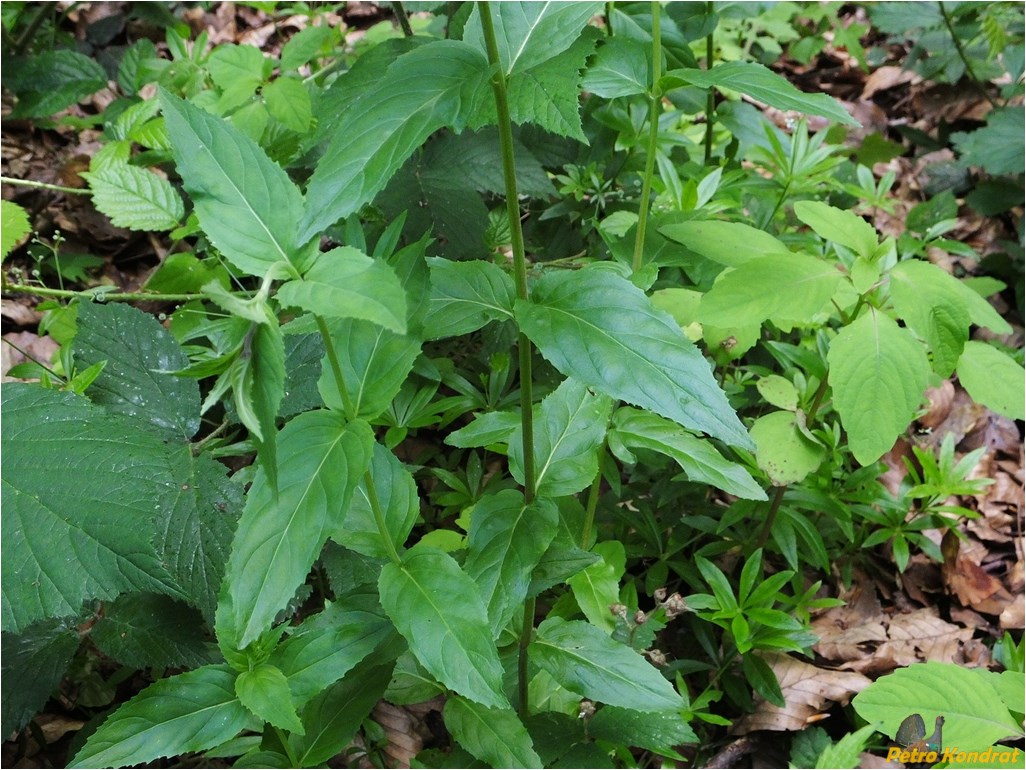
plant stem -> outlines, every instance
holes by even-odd
[[[658,93],[658,82],[661,77],[661,66],[662,58],[661,49],[660,16],[661,7],[659,1],[655,0],[652,4],[652,89],[650,95],[649,133],[646,160],[641,193],[641,199],[632,266],[635,273],[642,267],[643,254],[650,203],[652,177],[654,173],[655,157],[658,147],[659,117],[662,96]]]
[[[596,510],[601,488],[602,476],[601,468],[605,457],[605,446],[603,442],[598,451],[598,461],[599,469],[590,488],[586,505],[584,523],[582,527],[580,547],[584,550],[589,550]]]
[[[704,140],[704,165],[709,165],[712,157],[713,134],[715,103],[715,90],[710,87],[707,92],[706,105],[706,124]],[[712,31],[706,36],[706,70],[711,69],[713,65],[714,51],[714,35]],[[709,0],[706,5],[706,14],[713,14],[713,2]]]
[[[83,188],[74,188],[56,185],[30,180],[25,180],[4,176],[0,176],[0,182],[11,185],[42,189],[79,195],[92,195],[91,191]]]
[[[19,37],[14,47],[13,53],[17,56],[24,53],[39,27],[44,19],[50,12],[52,6],[48,3],[44,3],[40,5],[39,10]]]
[[[536,600],[533,596],[524,602],[524,616],[518,646],[517,677],[518,685],[518,698],[517,709],[519,714],[523,717],[529,716],[529,703],[528,692],[529,688],[528,675],[528,665],[529,661],[528,648],[532,638],[536,608]]]
[[[3,293],[11,292],[46,297],[108,301],[152,301],[185,302],[196,300],[205,299],[207,295],[199,294],[165,294],[145,292],[105,292],[94,289],[86,290],[70,290],[56,289],[18,284],[5,284],[2,288]]]
[[[774,496],[770,504],[770,507],[758,540],[758,547],[763,547],[767,540],[773,525],[777,513],[780,507],[786,490],[786,486],[777,486],[775,490]]]
[[[320,334],[324,342],[327,356],[337,388],[341,398],[347,419],[351,420],[355,418],[355,408],[345,383],[338,357],[331,339],[330,331],[323,317],[315,314],[314,317]]]
[[[951,37],[959,57],[963,63],[970,78],[974,83],[985,99],[994,107],[998,106],[994,99],[990,95],[983,84],[976,75],[972,65],[962,45],[962,43],[954,27],[954,25],[942,1],[938,0],[937,4],[946,27]]]
[[[614,36],[612,21],[612,15],[614,8],[614,2],[605,2],[604,14],[606,26],[606,33],[609,38]]]
[[[403,7],[402,2],[396,1],[391,2],[392,9],[405,36],[410,37],[414,36],[414,34],[407,15]]]

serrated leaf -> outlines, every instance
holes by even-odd
[[[443,126],[461,127],[461,110],[479,100],[487,85],[486,58],[471,46],[458,41],[440,40],[425,44],[398,57],[389,67],[384,77],[365,90],[356,102],[348,105],[337,125],[325,156],[318,164],[307,188],[308,207],[299,226],[301,239],[305,241],[341,218],[350,215],[374,197],[416,148],[420,147],[429,136]]]
[[[81,174],[89,183],[95,208],[110,218],[115,226],[136,230],[168,230],[177,227],[185,216],[184,206],[179,195],[167,180],[148,170],[126,164],[108,166],[102,169]]]
[[[477,330],[493,320],[512,320],[515,288],[512,278],[495,264],[481,261],[457,262],[441,258],[428,258],[431,280],[431,292],[428,312],[424,322],[426,339],[436,339],[461,335]]]
[[[693,482],[710,484],[729,493],[745,499],[766,500],[766,494],[743,466],[727,460],[720,455],[708,440],[701,439],[686,432],[675,423],[657,415],[630,407],[621,407],[614,416],[614,427],[610,434],[610,447],[623,461],[632,463],[637,460],[616,448],[620,447],[649,449],[673,458]]]
[[[698,320],[705,324],[727,328],[756,324],[773,317],[793,322],[809,322],[830,299],[843,277],[834,266],[824,260],[801,254],[763,256],[752,259],[723,274],[702,298],[698,313]]]
[[[584,89],[602,98],[612,98],[644,94],[649,90],[651,75],[650,60],[646,46],[631,38],[609,37],[602,45],[586,71],[582,84]]]
[[[420,503],[416,484],[411,473],[394,454],[376,442],[373,448],[373,457],[369,470],[378,504],[393,547],[401,551],[420,513]],[[383,541],[372,506],[366,479],[361,479],[339,528],[332,532],[331,538],[353,551],[374,558],[388,558],[391,551]]]
[[[285,283],[279,288],[276,296],[283,305],[297,307],[330,318],[358,318],[373,322],[400,334],[406,332],[406,300],[405,293],[393,269],[384,260],[375,260],[355,248],[346,246],[318,255],[313,265],[302,278]]]
[[[269,663],[262,663],[250,669],[239,673],[235,682],[235,691],[242,704],[262,720],[276,727],[302,735],[305,729],[299,718],[292,700],[287,679],[279,669]]]
[[[952,276],[934,265],[917,260],[911,260],[898,264],[890,273],[891,298],[898,316],[929,345],[934,372],[945,378],[954,370],[968,337],[971,320],[965,303],[965,292],[972,292]]]
[[[676,757],[673,747],[683,744],[699,742],[699,738],[678,711],[652,712],[641,712],[616,706],[605,706],[597,712],[588,724],[589,736],[597,740],[644,748],[665,756]]]
[[[548,672],[563,686],[581,696],[604,703],[642,711],[664,711],[681,709],[682,701],[668,681],[638,653],[611,638],[599,629],[583,621],[567,621],[554,616],[543,622],[529,648],[531,659]]]
[[[309,129],[312,118],[312,111],[310,95],[306,88],[300,80],[288,77],[279,77],[263,88],[262,93],[269,113],[287,128],[298,133],[305,133]]]
[[[276,497],[263,469],[259,469],[249,493],[233,546],[226,577],[238,639],[232,641],[240,650],[270,627],[277,612],[284,608],[308,573],[332,526],[347,508],[357,485],[370,464],[373,435],[368,425],[361,421],[350,423],[333,411],[319,410],[299,415],[287,424],[278,437],[278,493]]]
[[[0,680],[0,730],[8,737],[13,730],[20,730],[39,712],[59,685],[81,641],[77,628],[78,622],[75,617],[59,619],[48,619],[27,628],[21,635],[2,633],[2,676]]]
[[[753,444],[711,374],[708,363],[669,315],[655,309],[648,297],[627,280],[599,267],[586,267],[579,271],[548,273],[534,286],[531,302],[517,301],[515,312],[523,331],[558,370],[612,397],[653,411],[687,427],[707,432],[734,446],[749,447]]]
[[[497,637],[527,597],[533,571],[555,535],[558,522],[558,512],[552,501],[542,499],[526,505],[521,493],[513,490],[505,490],[483,497],[473,506],[464,570],[477,584],[488,615],[493,637]]]
[[[224,665],[205,667],[157,681],[117,709],[88,739],[69,766],[74,768],[97,767],[120,767],[144,764],[159,758],[208,749],[236,736],[252,719],[235,694],[235,673]]]
[[[534,441],[535,491],[538,496],[557,497],[577,493],[591,484],[598,471],[598,451],[604,441],[613,401],[608,396],[592,394],[586,386],[572,378],[568,378],[535,408],[534,429]],[[524,483],[522,427],[518,427],[509,440],[509,460],[511,473],[520,484]]]
[[[447,699],[443,714],[446,727],[463,748],[492,767],[540,768],[544,765],[535,751],[528,731],[512,709],[500,709],[490,708],[458,696]]]
[[[334,38],[335,30],[326,26],[308,26],[291,36],[282,48],[280,58],[280,66],[283,71],[295,70],[307,63],[317,55],[328,41]]]
[[[31,228],[26,211],[20,205],[3,199],[0,203],[0,259],[5,258],[22,240],[25,236],[31,232]]]
[[[749,430],[756,443],[756,458],[759,468],[767,474],[774,485],[779,487],[800,482],[809,474],[817,470],[825,458],[826,450],[808,439],[797,426],[795,413],[790,411],[775,411],[757,418]]]
[[[225,121],[162,90],[159,95],[177,167],[204,232],[231,263],[245,273],[262,277],[273,264],[282,261],[298,262],[297,224],[303,214],[303,197],[283,169],[271,161],[257,144]]]
[[[1026,371],[1008,355],[985,343],[971,341],[966,343],[957,365],[957,373],[961,384],[975,401],[1011,419],[1021,420],[1026,419],[1024,380],[1026,382]]]
[[[494,644],[486,610],[477,585],[448,554],[428,548],[421,548],[405,554],[402,564],[388,563],[383,568],[378,582],[382,605],[418,660],[438,681],[460,694],[486,706],[508,708],[509,704],[502,688],[502,669]]]
[[[729,267],[736,267],[752,259],[772,255],[783,255],[791,253],[785,244],[766,232],[742,223],[713,220],[684,222],[660,227],[659,232],[668,238],[681,244],[710,260]]]
[[[876,729],[876,725],[867,725],[852,733],[847,734],[838,740],[836,744],[831,743],[821,752],[815,764],[815,768],[858,768],[861,764],[861,755]]]
[[[252,93],[263,80],[264,56],[258,47],[251,45],[238,45],[228,43],[216,47],[207,60],[207,67],[214,83],[222,90],[242,90]]]
[[[95,59],[72,50],[62,49],[48,51],[18,63],[14,82],[4,85],[16,90],[19,99],[11,114],[11,118],[32,118],[48,116],[60,111],[107,86],[107,73]]]
[[[1021,105],[1000,107],[987,114],[987,125],[970,132],[956,132],[951,135],[952,143],[960,155],[960,162],[966,165],[982,167],[988,174],[995,176],[1021,174],[1024,166],[1024,151],[1022,145],[1022,138],[1026,122]]]
[[[244,363],[241,387],[235,390],[235,401],[238,414],[257,442],[258,459],[273,485],[277,484],[276,423],[280,404],[284,395],[285,369],[284,343],[280,329],[271,313],[265,310],[269,323],[257,323],[251,330],[251,345],[247,354],[245,346],[240,360]],[[241,403],[247,404],[245,409],[239,407]]]
[[[828,356],[829,380],[833,390],[834,405],[848,434],[849,448],[862,466],[874,462],[890,449],[898,435],[907,428],[923,397],[930,368],[925,351],[907,330],[902,329],[888,316],[872,308],[842,330],[832,342]]]
[[[875,229],[871,224],[852,212],[839,209],[818,201],[799,201],[794,204],[795,215],[824,239],[843,245],[851,249],[859,256],[865,259],[870,259],[876,250],[878,237]]]
[[[461,448],[488,446],[497,443],[508,443],[513,434],[521,424],[521,416],[514,412],[491,412],[475,416],[474,420],[464,427],[449,434],[444,443]]]
[[[174,337],[150,315],[128,305],[116,303],[81,303],[78,310],[77,331],[72,347],[76,362],[82,368],[104,361],[108,363],[86,391],[90,399],[114,413],[135,417],[149,422],[161,433],[181,440],[191,438],[199,428],[199,387],[195,380],[177,376],[173,373],[188,366],[188,358]]]
[[[432,140],[425,149],[423,161],[417,173],[438,184],[460,182],[478,191],[500,194],[505,192],[499,131],[495,126],[475,131],[466,131],[458,135],[446,133]],[[518,193],[534,197],[546,197],[555,194],[555,188],[545,169],[534,154],[535,148],[527,146],[520,136],[523,132],[515,131],[513,145]]]
[[[122,596],[105,606],[103,615],[95,622],[90,632],[90,639],[104,654],[125,665],[140,669],[151,667],[164,668],[168,667],[195,668],[211,661],[203,631],[203,619],[196,611],[166,596],[144,593],[130,593]]]
[[[595,545],[593,551],[601,560],[588,566],[567,580],[581,610],[593,625],[611,634],[616,627],[615,618],[610,609],[612,605],[619,603],[619,582],[625,571],[626,561],[626,552],[620,541],[610,540]]]

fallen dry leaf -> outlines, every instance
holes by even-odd
[[[1011,594],[998,579],[982,568],[965,548],[954,533],[949,531],[945,536],[941,546],[945,559],[943,570],[944,581],[951,593],[955,595],[961,604],[982,613],[992,615],[1000,615],[1014,599]]]
[[[879,647],[877,653],[892,659],[901,667],[924,661],[953,662],[960,649],[960,645],[972,639],[973,631],[947,622],[937,616],[936,607],[927,607],[911,613],[895,615],[887,623],[889,640]]]

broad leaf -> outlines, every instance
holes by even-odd
[[[304,213],[302,194],[279,166],[272,162],[257,144],[225,121],[162,90],[159,96],[172,144],[172,151],[185,188],[191,197],[203,231],[232,264],[245,273],[262,277],[274,263],[283,261],[298,262],[297,224]]]
[[[618,37],[609,37],[602,45],[586,71],[582,84],[585,90],[604,98],[612,98],[642,94],[648,91],[651,77],[650,58],[646,47],[634,39]]]
[[[406,331],[406,300],[404,291],[393,269],[384,260],[375,260],[355,248],[346,246],[318,255],[313,265],[302,278],[287,282],[280,287],[276,296],[284,306],[298,307],[328,318],[355,318],[367,320],[401,334]]]
[[[344,110],[324,158],[318,163],[307,190],[308,206],[300,224],[300,238],[305,241],[339,219],[353,213],[380,191],[411,153],[439,128],[449,126],[460,129],[467,103],[476,103],[486,91],[487,61],[479,51],[462,42],[442,40],[426,44],[397,58],[383,77]]]
[[[508,709],[509,703],[502,689],[502,669],[493,641],[486,609],[476,584],[448,554],[428,548],[420,548],[406,554],[401,565],[390,563],[383,567],[379,581],[381,603],[396,627],[409,643],[411,651],[429,672],[447,687],[483,705]]]
[[[818,258],[797,254],[759,256],[723,274],[703,297],[698,312],[698,320],[705,324],[727,328],[757,324],[769,318],[801,323],[810,321],[830,299],[843,276],[832,264]]]
[[[616,706],[604,706],[588,723],[588,733],[593,739],[643,748],[665,756],[677,757],[674,747],[687,743],[698,743],[700,739],[678,711],[654,712],[641,712]]]
[[[456,336],[475,331],[493,320],[512,320],[515,289],[512,278],[495,264],[482,261],[458,262],[441,258],[430,258],[428,262],[431,276],[431,290],[429,310],[424,322],[426,338],[431,339]]]
[[[41,710],[60,683],[81,641],[77,628],[79,620],[71,618],[49,619],[33,625],[20,635],[2,633],[2,676],[0,680],[0,731],[6,736],[23,727]]]
[[[712,261],[730,267],[736,267],[752,259],[764,256],[790,254],[789,250],[785,244],[766,232],[742,223],[713,220],[700,220],[668,225],[658,228],[661,234]]]
[[[197,611],[165,596],[145,593],[129,593],[104,606],[104,612],[91,628],[90,639],[106,655],[123,664],[137,669],[174,667],[195,668],[212,661],[203,629],[203,619]]]
[[[259,469],[250,491],[233,546],[226,577],[238,639],[231,640],[241,650],[270,626],[276,614],[285,607],[318,555],[333,524],[347,508],[356,487],[370,463],[373,435],[368,425],[360,420],[347,424],[342,416],[330,411],[321,410],[304,413],[290,421],[278,436],[279,468],[277,498],[263,469]]]
[[[309,129],[312,118],[312,112],[310,95],[306,88],[300,80],[288,77],[279,77],[263,88],[262,93],[270,114],[287,128],[298,133],[304,133]]]
[[[519,768],[540,768],[544,765],[533,748],[530,735],[513,710],[490,708],[458,696],[447,699],[443,714],[446,727],[463,748],[492,767]]]
[[[693,482],[710,484],[738,497],[756,500],[766,500],[766,494],[744,467],[721,456],[710,442],[686,432],[675,423],[664,418],[632,407],[623,407],[616,412],[609,440],[611,450],[624,462],[633,463],[638,461],[627,449],[648,449],[673,458]]]
[[[971,341],[966,344],[958,363],[957,372],[960,383],[974,400],[1007,417],[1018,420],[1026,419],[1024,412],[1026,371],[1014,359],[996,348],[983,342]]]
[[[74,359],[81,368],[105,361],[105,368],[86,391],[90,399],[115,413],[137,417],[153,424],[161,433],[183,440],[191,438],[200,427],[200,396],[197,381],[177,376],[173,373],[188,366],[188,358],[174,337],[150,315],[128,305],[116,303],[83,303],[78,306],[77,331],[73,344]]]
[[[478,415],[467,425],[460,429],[449,434],[445,439],[445,443],[461,448],[474,447],[481,447],[499,443],[508,443],[516,430],[521,426],[521,416],[514,412],[489,412]]]
[[[592,394],[586,386],[569,377],[535,409],[534,432],[535,489],[537,496],[558,497],[579,492],[593,482],[598,470],[598,450],[603,444],[613,402],[608,396]],[[522,428],[518,428],[509,440],[509,460],[511,473],[520,484],[524,483]]]
[[[526,598],[533,571],[555,535],[558,522],[558,511],[551,501],[542,499],[528,505],[518,491],[504,490],[496,494],[483,497],[472,508],[465,572],[476,581],[486,608],[493,636],[497,636]]]
[[[852,212],[838,209],[820,201],[799,201],[794,204],[795,215],[824,239],[847,247],[865,259],[871,259],[877,247],[877,233],[871,224]]]
[[[5,258],[32,229],[25,209],[12,201],[2,200],[0,204],[0,259]]]
[[[951,135],[952,143],[960,155],[960,162],[965,165],[982,167],[987,173],[993,176],[1021,174],[1024,164],[1024,154],[1021,140],[1024,129],[1024,112],[1020,106],[1004,106],[993,110],[986,117],[987,125],[969,132],[956,132]]]
[[[872,308],[857,320],[841,330],[831,344],[828,356],[829,380],[833,390],[834,405],[848,434],[849,447],[857,460],[864,466],[874,462],[892,447],[898,435],[907,428],[922,400],[930,369],[925,351],[908,330],[902,329],[888,316]]]
[[[91,735],[69,766],[73,768],[100,767],[123,767],[148,763],[160,758],[204,750],[220,744],[233,737],[251,722],[251,716],[235,695],[235,673],[225,665],[205,667],[157,681],[120,707]]]
[[[563,686],[583,697],[609,704],[642,711],[664,711],[681,709],[682,701],[670,683],[638,653],[609,637],[599,629],[583,621],[568,621],[554,617],[542,622],[529,648],[531,659],[548,672]]]
[[[31,118],[51,115],[64,109],[107,86],[108,74],[95,58],[67,49],[49,51],[19,62],[9,70],[17,74],[8,81],[5,75],[5,86],[17,90],[18,100],[11,114],[11,118]]]
[[[713,378],[709,365],[669,315],[655,309],[641,290],[609,270],[587,266],[580,271],[548,273],[534,286],[531,302],[516,302],[516,315],[524,332],[539,348],[543,356],[564,373],[608,395],[651,410],[690,428],[704,431],[734,446],[753,447],[749,437]]]
[[[797,483],[819,468],[826,456],[825,448],[811,441],[798,427],[796,413],[791,411],[773,411],[758,418],[749,430],[756,443],[756,458],[759,468],[767,474],[774,486],[779,487]]]
[[[608,540],[596,545],[592,551],[602,560],[588,566],[567,580],[581,610],[593,625],[611,634],[616,627],[615,618],[611,611],[611,606],[619,602],[619,582],[625,571],[626,563],[626,555],[624,547],[618,540]]]
[[[127,164],[113,164],[104,168],[81,174],[89,182],[95,207],[110,218],[114,225],[135,230],[168,230],[177,226],[184,217],[184,206],[178,193],[167,180],[148,170]]]
[[[263,721],[282,729],[302,735],[304,730],[292,701],[288,682],[283,672],[269,663],[262,663],[239,673],[235,682],[235,691],[241,703]]]

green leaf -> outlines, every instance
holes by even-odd
[[[235,682],[235,691],[242,704],[262,720],[276,727],[300,734],[304,734],[304,729],[291,698],[288,681],[283,673],[272,664],[262,663],[246,671],[239,673]]]
[[[28,628],[20,635],[4,633],[0,637],[2,641],[2,676],[0,680],[0,730],[6,736],[23,727],[40,711],[60,684],[71,661],[81,642],[76,617],[57,619],[47,619]]]
[[[785,255],[791,253],[785,244],[766,232],[742,223],[713,220],[704,220],[668,225],[659,228],[659,232],[668,238],[684,245],[707,259],[729,267],[737,267],[752,259],[773,255]]]
[[[815,764],[815,768],[857,768],[861,766],[861,754],[865,749],[876,729],[876,725],[867,725],[854,732],[846,734],[834,744],[832,743],[825,748],[819,756]]]
[[[475,331],[493,320],[512,320],[515,289],[512,278],[495,264],[482,261],[458,262],[442,258],[428,258],[431,280],[430,305],[424,323],[427,340],[458,336]]]
[[[461,448],[489,446],[498,443],[508,443],[510,438],[521,424],[521,416],[514,412],[491,412],[478,415],[467,425],[460,429],[451,433],[446,438],[444,443]]]
[[[934,371],[942,377],[948,377],[954,370],[968,337],[971,320],[967,307],[967,301],[982,300],[958,280],[937,266],[918,260],[909,260],[899,264],[890,271],[890,289],[895,311],[918,336],[928,343]],[[983,304],[990,306],[984,299]]]
[[[0,259],[5,258],[22,240],[32,229],[26,212],[20,205],[3,199],[0,203]]]
[[[829,380],[833,390],[834,405],[848,434],[849,447],[857,460],[864,466],[874,462],[892,447],[897,436],[907,428],[922,400],[930,368],[925,351],[908,330],[902,329],[889,317],[871,307],[864,315],[843,329],[831,343],[828,356]]]
[[[797,409],[799,397],[797,389],[791,381],[779,375],[767,375],[759,379],[756,384],[758,392],[768,403],[781,409],[793,411]]]
[[[641,711],[664,711],[681,709],[682,701],[669,682],[638,653],[611,638],[599,629],[583,621],[568,621],[554,617],[542,622],[529,648],[531,659],[548,672],[563,686],[581,696],[608,704]]]
[[[298,133],[308,132],[312,118],[311,100],[309,92],[300,80],[289,77],[279,77],[263,88],[262,93],[270,114],[287,128]]]
[[[265,310],[269,323],[260,323],[252,327],[251,347],[248,356],[243,352],[244,367],[241,387],[235,390],[237,412],[258,443],[257,451],[260,464],[267,472],[272,485],[277,485],[276,420],[284,392],[284,386],[286,374],[284,344],[281,331],[273,315]],[[246,409],[238,408],[241,402],[246,402]]]
[[[699,742],[699,738],[678,711],[645,712],[613,706],[604,706],[588,723],[588,735],[596,740],[643,748],[665,756],[676,757],[673,747],[683,744]]]
[[[809,94],[800,91],[784,78],[762,65],[752,62],[733,61],[716,65],[709,70],[687,69],[678,69],[667,72],[662,81],[664,88],[672,88],[687,84],[705,88],[716,87],[739,92],[781,110],[792,110],[812,115],[818,115],[849,125],[859,125],[835,99],[823,93]]]
[[[379,580],[381,604],[420,662],[438,681],[460,694],[486,706],[508,709],[509,703],[502,689],[502,669],[494,644],[486,610],[476,583],[446,553],[428,548],[421,548],[405,554],[402,564],[389,563],[383,567]]]
[[[975,401],[1009,418],[1019,420],[1026,419],[1024,411],[1026,371],[1010,357],[994,347],[982,342],[971,341],[966,343],[957,366],[957,373],[961,384]]]
[[[591,484],[598,471],[598,450],[603,444],[613,402],[608,396],[592,394],[585,385],[569,377],[535,408],[534,436],[535,491],[538,496],[557,497],[577,493]],[[522,427],[518,427],[509,440],[509,461],[511,473],[520,484],[524,483]]]
[[[1000,107],[987,114],[987,125],[970,132],[956,132],[951,135],[951,142],[960,155],[960,162],[968,166],[979,166],[992,176],[1021,174],[1024,166],[1024,151],[1022,145],[1022,138],[1024,131],[1024,112],[1021,106]]]
[[[861,257],[868,259],[872,257],[877,247],[877,233],[871,224],[852,212],[839,209],[818,201],[799,201],[794,204],[794,211],[799,220],[810,226],[816,233],[826,240],[848,247]]]
[[[471,510],[467,554],[464,570],[477,584],[487,611],[493,637],[497,637],[527,597],[533,571],[555,535],[558,523],[558,512],[552,501],[542,499],[526,505],[521,493],[513,490],[504,490],[480,499]]]
[[[767,474],[774,486],[785,486],[799,482],[818,469],[826,456],[826,450],[808,439],[798,427],[796,413],[789,411],[773,411],[757,419],[750,428],[750,433],[756,444],[756,458],[759,468]]]
[[[235,695],[235,673],[225,665],[205,667],[160,680],[148,687],[119,708],[90,736],[68,767],[120,767],[144,764],[160,758],[209,749],[234,737],[251,721],[250,714]]]
[[[253,92],[263,82],[264,56],[258,47],[250,45],[223,44],[216,47],[207,60],[207,67],[215,84],[224,91],[235,90]]]
[[[15,70],[16,76],[9,83],[5,75],[5,86],[17,91],[18,101],[11,113],[10,118],[34,118],[48,116],[58,112],[107,86],[108,76],[102,66],[93,58],[71,50],[51,50],[18,63]]]
[[[830,299],[843,276],[832,264],[817,258],[801,254],[760,256],[723,273],[710,290],[702,298],[697,319],[705,324],[727,328],[757,324],[769,318],[801,323],[810,321]]]
[[[297,225],[303,213],[303,197],[282,168],[272,162],[258,145],[225,121],[162,90],[159,96],[172,145],[172,151],[185,188],[192,199],[201,227],[214,245],[232,264],[245,273],[262,277],[272,265],[283,260],[295,263],[298,259]]]
[[[101,169],[80,174],[89,182],[94,206],[102,213],[108,216],[115,226],[136,230],[167,230],[177,227],[184,217],[184,206],[178,193],[167,180],[150,171],[131,165],[112,164]]]
[[[1002,739],[1023,736],[1023,726],[1014,719],[993,686],[974,671],[954,664],[927,662],[912,665],[880,678],[856,696],[852,703],[857,713],[868,722],[882,724],[881,731],[893,738],[901,722],[912,713],[919,713],[927,724],[933,725],[937,716],[944,716],[943,739],[945,747],[957,747],[960,752],[983,749]]]
[[[405,293],[393,269],[384,260],[375,260],[352,247],[340,247],[319,255],[311,268],[302,278],[285,283],[279,288],[276,296],[283,305],[297,307],[330,318],[358,318],[373,322],[400,334],[406,332],[406,302]]]
[[[90,639],[106,655],[123,664],[137,669],[175,667],[193,669],[211,661],[203,631],[203,618],[194,610],[166,596],[144,593],[130,593],[122,596],[106,606],[102,615],[91,628]]]
[[[619,582],[625,571],[626,563],[626,555],[624,547],[619,541],[609,540],[596,545],[592,551],[602,560],[588,566],[567,580],[580,609],[592,624],[611,634],[616,627],[615,618],[611,611],[611,606],[619,602]]]
[[[192,437],[200,427],[199,388],[195,380],[177,376],[173,373],[188,366],[188,358],[172,335],[151,315],[128,305],[116,303],[83,303],[78,306],[77,333],[72,344],[76,363],[83,368],[106,360],[106,366],[86,392],[91,400],[114,413],[140,418],[154,425],[160,433],[182,440]]]
[[[493,6],[491,10],[496,37],[500,66],[506,76],[528,70],[549,60],[566,50],[578,39],[583,29],[592,16],[602,12],[602,3],[586,2],[547,2],[506,2]],[[480,17],[481,9],[476,6],[464,29],[464,40],[478,48],[482,53],[486,52]]]
[[[336,30],[326,26],[308,26],[291,36],[282,48],[280,58],[280,66],[283,71],[296,70],[316,57],[328,42],[335,39]]]
[[[487,68],[485,57],[471,46],[458,41],[440,40],[425,44],[397,58],[383,77],[346,108],[335,130],[324,158],[318,163],[307,189],[308,206],[299,227],[302,241],[307,240],[341,218],[352,214],[381,190],[406,159],[435,131],[444,126],[460,127],[468,105],[478,101],[486,88]]]
[[[327,406],[355,417],[374,419],[387,409],[407,378],[420,351],[420,344],[412,338],[400,335],[367,321],[356,319],[345,319],[328,322],[331,342],[340,367],[349,403],[343,401],[330,358],[326,356],[322,361],[320,377],[317,382],[318,391]]]
[[[40,618],[76,615],[87,598],[111,599],[126,590],[150,590],[182,598],[182,593],[160,562],[153,545],[155,512],[171,506],[182,482],[171,470],[170,452],[159,435],[140,429],[138,421],[109,413],[79,396],[17,383],[3,385],[2,476],[4,502],[2,579],[4,631],[19,632]]]
[[[231,606],[239,638],[231,641],[241,650],[270,627],[276,614],[286,606],[322,548],[333,522],[338,520],[347,508],[359,481],[370,464],[373,435],[368,425],[360,420],[347,424],[342,416],[326,410],[306,412],[290,421],[278,436],[279,483],[276,497],[263,468],[259,469],[249,493],[233,546],[226,577]]]
[[[394,454],[376,442],[373,448],[373,457],[369,470],[386,529],[395,549],[401,551],[420,513],[420,503],[416,484],[411,473]],[[366,479],[362,478],[339,528],[330,535],[335,541],[358,553],[375,558],[388,558],[391,551],[383,541],[370,500]]]
[[[490,708],[458,696],[449,698],[445,704],[443,716],[446,727],[462,747],[492,767],[521,768],[543,768],[543,763],[534,750],[530,735],[513,710]]]
[[[523,330],[555,368],[608,395],[651,410],[686,427],[702,430],[734,446],[749,447],[753,444],[711,374],[708,363],[669,315],[655,309],[646,295],[627,280],[598,266],[571,272],[562,271],[546,274],[534,286],[531,302],[516,301],[516,315]]]
[[[725,459],[716,450],[710,442],[686,432],[675,423],[657,415],[630,407],[623,407],[614,414],[613,428],[609,437],[610,449],[624,462],[633,463],[637,461],[627,448],[651,450],[670,457],[676,461],[692,482],[710,484],[742,499],[765,500],[767,495],[743,466]]]
[[[650,60],[646,46],[631,38],[609,37],[602,45],[585,73],[582,85],[585,90],[604,98],[612,98],[642,94],[648,91],[651,77]]]

